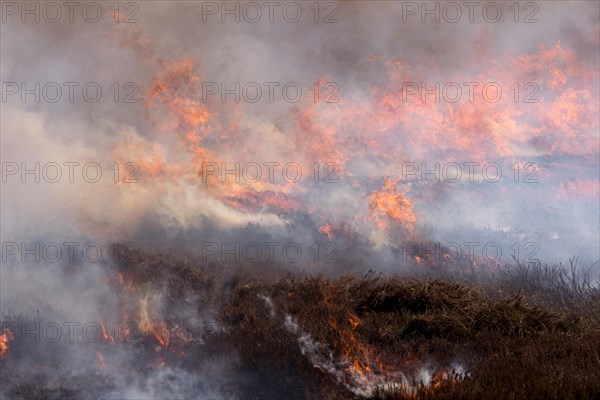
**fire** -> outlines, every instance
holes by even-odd
[[[157,306],[147,295],[139,299],[140,306],[139,313],[139,328],[141,333],[152,335],[159,343],[161,347],[168,347],[170,340],[170,333],[165,322],[155,316],[155,311],[152,309]]]
[[[371,195],[370,209],[375,220],[379,228],[383,230],[387,229],[391,223],[395,225],[399,225],[407,231],[412,232],[416,219],[412,209],[412,203],[406,194],[397,190],[396,185],[391,179],[386,178],[386,183],[381,189],[373,191]]]
[[[346,321],[342,323],[337,320],[333,313],[333,309],[335,305],[336,290],[335,286],[329,296],[324,299],[324,304],[328,307],[329,311],[328,322],[330,327],[336,334],[336,339],[332,344],[341,355],[341,360],[340,365],[344,367],[347,374],[346,379],[350,379],[356,387],[363,388],[393,376],[393,368],[385,366],[379,359],[368,347],[365,343],[361,342],[357,335],[357,330],[361,324],[361,320],[359,316],[351,312],[347,316]]]
[[[123,274],[121,273],[117,273],[117,281],[120,287],[126,291],[131,292],[135,290],[133,286],[133,282],[130,280],[126,280]]]
[[[170,325],[163,317],[163,311],[165,300],[162,292],[153,290],[147,285],[141,286],[139,281],[134,276],[130,276],[125,272],[117,272],[109,282],[115,286],[119,295],[120,311],[119,322],[115,324],[115,331],[113,332],[101,317],[99,324],[101,341],[96,349],[96,355],[97,369],[102,370],[107,370],[107,361],[111,360],[110,351],[116,346],[126,346],[133,341],[140,343],[153,354],[153,365],[157,367],[163,367],[172,361],[183,360],[189,351],[190,347],[197,343],[197,338],[186,329],[176,324]],[[83,342],[83,338],[81,335],[78,341]]]
[[[453,386],[457,384],[457,379],[455,375],[450,373],[447,369],[441,369],[432,377],[431,384],[431,389],[436,390],[441,389],[442,385],[448,382],[453,385]]]
[[[338,131],[340,126],[337,120],[338,113],[345,111],[328,102],[324,108],[317,103],[311,101],[308,106],[302,111],[298,110],[293,111],[296,124],[296,145],[300,148],[308,155],[316,160],[329,160],[341,166],[345,163],[348,158],[347,147],[341,143],[343,138]]]
[[[329,239],[330,239],[334,238],[333,229],[333,228],[331,225],[327,224],[325,225],[324,225],[319,228],[319,232],[326,234]]]
[[[279,213],[288,212],[302,208],[302,202],[298,199],[280,192],[272,191],[257,191],[250,189],[237,192],[231,196],[226,197],[226,202],[234,208],[247,213],[256,213],[264,210],[268,210],[275,213]]]
[[[338,330],[339,338],[339,343],[343,358],[348,365],[348,370],[353,377],[358,376],[359,380],[368,380],[373,378],[371,375],[373,372],[372,366],[380,364],[377,360],[371,360],[371,355],[366,346],[357,339],[355,332],[356,328],[360,325],[360,319],[350,313],[348,320],[350,327]],[[335,329],[336,326],[332,323],[331,327]]]
[[[111,335],[104,322],[105,321],[100,321],[101,331],[102,336],[104,340],[105,341],[111,344],[114,344],[115,342],[115,338]]]
[[[429,393],[434,395],[445,387],[450,386],[456,386],[461,380],[465,378],[466,374],[453,371],[446,368],[440,368],[431,378],[430,382],[419,390],[423,392]]]
[[[363,215],[352,215],[358,221],[375,220],[376,235],[395,240],[395,236],[414,233],[417,222],[414,210],[433,204],[428,193],[408,196],[409,187],[400,187],[388,177],[384,186],[369,193],[364,192],[365,182],[372,182],[375,177],[369,172],[381,167],[384,176],[398,176],[400,162],[430,160],[447,161],[466,160],[481,161],[502,158],[561,153],[578,155],[595,153],[599,114],[597,94],[590,91],[590,82],[597,83],[597,72],[571,50],[557,42],[551,46],[540,46],[532,53],[500,54],[493,58],[486,51],[491,37],[484,33],[475,40],[475,64],[457,71],[443,72],[435,80],[458,83],[462,88],[462,98],[456,102],[436,101],[430,96],[423,101],[421,83],[430,90],[436,82],[428,82],[429,75],[407,60],[393,54],[378,54],[367,57],[371,68],[381,67],[386,73],[384,84],[374,85],[359,95],[336,95],[333,102],[322,101],[336,88],[327,86],[330,79],[326,73],[315,77],[316,82],[300,101],[270,120],[245,111],[246,105],[201,98],[204,75],[201,62],[186,55],[165,60],[157,56],[154,44],[139,27],[118,27],[121,43],[142,58],[152,75],[152,80],[144,86],[144,110],[154,132],[134,135],[123,134],[114,146],[113,157],[122,163],[133,161],[144,175],[157,179],[146,180],[139,185],[169,199],[176,196],[167,190],[179,187],[190,199],[204,193],[251,220],[258,213],[269,213],[279,216],[295,211],[315,211],[319,205],[307,195],[309,182],[335,178],[362,196],[369,196],[369,211]],[[233,180],[222,181],[204,172],[205,163],[274,161],[291,159],[307,167],[298,183]],[[338,227],[345,223],[344,208],[339,202],[344,196],[330,196],[327,200],[337,215],[326,215],[326,220]],[[502,88],[502,99],[496,102],[485,100],[483,85],[492,81]],[[206,202],[199,206],[192,201],[189,212],[177,210],[180,221],[205,210]],[[334,237],[334,228],[315,215],[319,231],[330,239]],[[418,92],[412,95],[404,85],[408,82],[418,82]],[[461,82],[478,82],[471,99],[471,90]],[[328,161],[336,165],[335,171],[320,168]],[[319,172],[307,169],[316,162],[320,162]]]
[[[456,385],[461,375],[452,373],[447,369],[440,369],[429,379],[420,386],[415,386],[407,379],[407,375],[399,370],[399,367],[384,360],[381,355],[376,353],[372,347],[360,339],[361,318],[355,313],[351,311],[347,314],[345,319],[339,319],[335,314],[337,291],[337,286],[333,286],[323,301],[328,310],[327,321],[330,327],[335,333],[335,339],[331,344],[341,358],[337,365],[343,369],[343,374],[337,375],[338,379],[342,379],[349,389],[356,393],[366,397],[371,396],[376,389],[385,390],[389,388],[400,388],[410,396],[416,397],[418,391],[424,391],[432,393],[448,383]]]
[[[348,319],[349,323],[351,324],[352,330],[354,330],[360,325],[361,321],[359,317],[351,313],[350,312]]]
[[[163,312],[165,304],[164,292],[151,290],[147,285],[142,287],[134,282],[134,278],[129,276],[124,272],[117,273],[113,282],[120,291],[121,325],[122,329],[120,332],[124,338],[139,339],[139,336],[132,337],[132,335],[140,335],[154,339],[162,349],[168,350],[170,354],[177,354],[184,357],[186,353],[186,347],[195,343],[197,339],[186,329],[176,324],[170,324],[164,317]]]
[[[6,327],[3,331],[2,335],[0,335],[0,359],[2,359],[8,351],[9,350],[9,346],[8,345],[9,341],[14,339],[14,336],[12,332],[10,332]]]

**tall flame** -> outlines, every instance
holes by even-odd
[[[395,182],[386,177],[386,183],[378,190],[373,191],[371,195],[370,209],[375,220],[380,229],[387,229],[392,224],[399,225],[407,231],[412,233],[416,219],[412,207],[412,203],[406,194],[398,190]]]

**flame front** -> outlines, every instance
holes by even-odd
[[[435,101],[422,93],[436,83],[427,81],[427,74],[406,60],[393,55],[375,54],[368,59],[369,66],[383,68],[386,83],[373,85],[361,93],[342,96],[334,103],[315,102],[311,91],[281,115],[263,117],[246,111],[243,104],[200,99],[204,77],[201,63],[188,56],[164,60],[157,55],[151,40],[137,28],[120,28],[121,43],[144,60],[154,72],[154,79],[145,86],[145,113],[153,131],[142,134],[127,132],[114,143],[113,156],[120,161],[134,161],[146,179],[140,184],[170,205],[169,211],[184,227],[200,213],[209,213],[212,207],[225,207],[239,220],[254,221],[257,214],[270,214],[283,219],[297,211],[306,211],[329,239],[333,238],[331,227],[344,225],[378,242],[394,242],[413,235],[418,224],[433,224],[437,215],[436,194],[427,189],[411,191],[410,183],[399,185],[400,179],[386,178],[382,188],[368,191],[366,187],[386,176],[401,176],[403,162],[434,160],[439,163],[466,160],[481,162],[512,158],[577,155],[587,159],[597,154],[598,98],[589,89],[598,79],[593,68],[557,40],[553,46],[539,45],[535,52],[518,54],[505,53],[493,58],[486,55],[485,46],[479,46],[478,62],[463,70],[440,73],[437,80],[444,82],[479,82],[475,89],[462,88],[463,97],[458,102]],[[257,181],[212,175],[206,170],[207,163],[226,169],[239,164],[270,162],[284,164],[290,160],[303,166],[304,172],[297,182],[262,178]],[[575,185],[598,196],[593,184],[565,182],[559,170],[545,170],[552,191],[559,199],[565,188]],[[482,87],[488,81],[505,88],[500,101],[490,101]],[[309,196],[312,185],[333,177],[337,183],[318,196]],[[317,86],[325,84],[330,77],[324,73],[314,78]],[[408,92],[406,82],[417,82],[418,93]],[[481,45],[491,40],[484,35],[478,39]],[[323,200],[329,207],[327,214],[322,211]],[[434,190],[450,191],[449,185]],[[173,198],[187,199],[170,204]],[[347,201],[350,191],[354,202]],[[370,218],[375,224],[365,224]]]

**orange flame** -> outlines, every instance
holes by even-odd
[[[101,330],[102,336],[104,340],[105,341],[111,344],[114,344],[115,342],[115,338],[111,335],[104,322],[102,321],[100,321]]]
[[[327,224],[325,225],[324,225],[319,228],[319,232],[322,233],[326,234],[329,239],[332,239],[334,236],[333,232],[333,228],[331,225]]]
[[[2,335],[0,335],[0,359],[2,359],[7,352],[8,352],[9,348],[8,344],[9,340],[13,340],[14,336],[12,332],[11,332],[6,328],[5,328]]]
[[[412,231],[416,220],[416,218],[412,210],[412,205],[410,200],[405,193],[398,191],[394,182],[386,177],[386,184],[379,190],[372,191],[371,198],[370,207],[372,214],[375,219],[376,223],[380,229],[385,229],[389,227],[390,223],[400,226],[408,231]]]
[[[361,320],[355,313],[349,312],[347,318],[347,324],[340,324],[331,311],[328,317],[328,322],[330,326],[337,334],[336,340],[332,343],[341,354],[342,364],[346,366],[346,370],[352,380],[361,384],[368,383],[375,380],[378,374],[385,376],[391,373],[391,368],[386,368],[380,360],[369,350],[368,346],[360,341],[356,335],[356,331],[361,324]],[[336,288],[334,287],[331,294],[324,299],[324,303],[329,309],[333,308],[335,304]]]

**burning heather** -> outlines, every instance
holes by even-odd
[[[594,2],[393,1],[249,2],[226,1],[112,2],[0,1],[1,156],[0,389],[1,399],[364,399],[597,398],[600,391],[600,106],[600,5]]]

